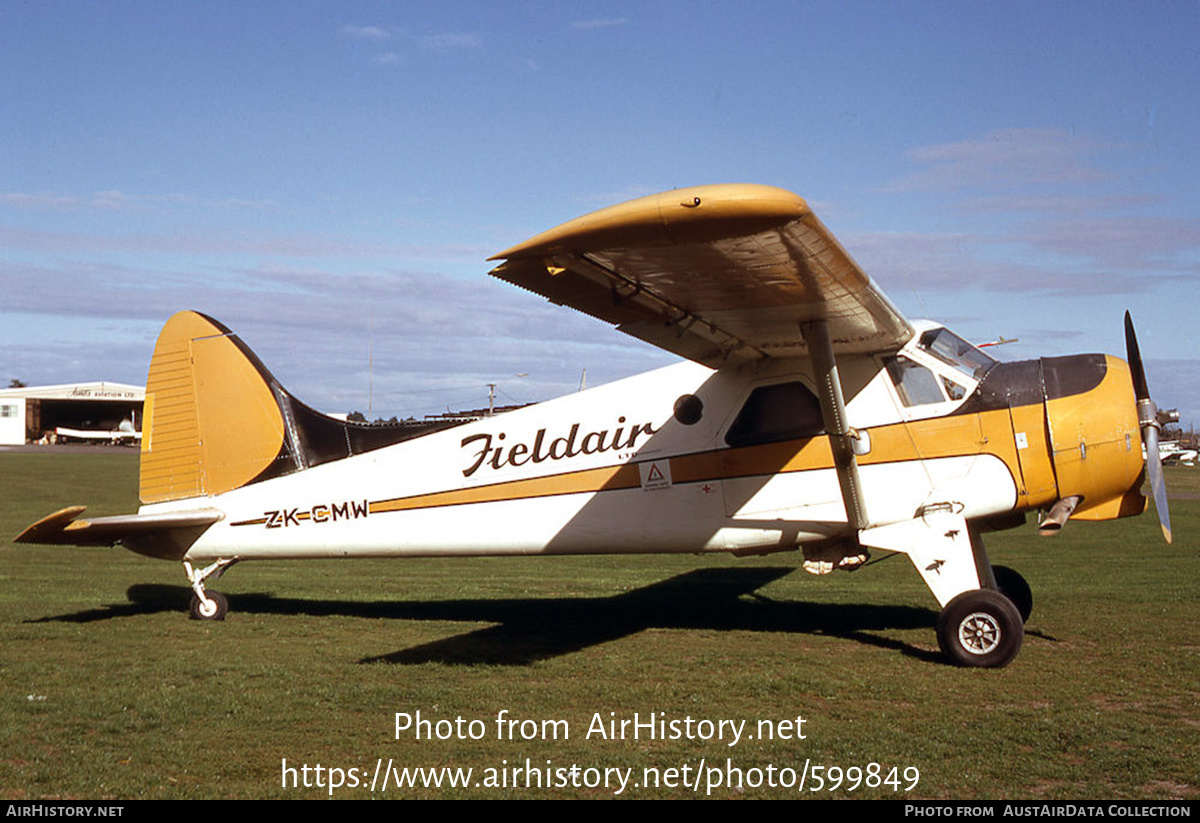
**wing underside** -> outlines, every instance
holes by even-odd
[[[620,204],[573,220],[493,257],[505,261],[491,272],[494,276],[615,325],[619,330],[711,368],[768,357],[805,356],[807,352],[798,323],[825,319],[836,351],[871,352],[899,349],[912,335],[912,327],[820,222],[802,198],[781,189],[752,185],[717,185],[676,190]]]

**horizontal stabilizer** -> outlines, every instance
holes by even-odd
[[[178,559],[204,530],[224,516],[219,510],[209,508],[167,513],[111,516],[88,519],[77,519],[85,510],[85,506],[74,506],[63,509],[40,520],[27,528],[13,540],[17,543],[90,546],[108,546],[119,543],[139,553],[171,559]]]

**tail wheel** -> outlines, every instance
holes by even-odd
[[[226,597],[218,591],[206,591],[207,602],[194,594],[188,611],[190,618],[194,620],[224,620],[228,610],[228,602]]]
[[[993,566],[992,569],[998,591],[1012,601],[1021,617],[1023,622],[1027,622],[1031,614],[1033,605],[1033,597],[1031,589],[1027,582],[1020,573],[1011,568],[1003,566]]]
[[[1024,625],[1016,606],[1005,596],[996,591],[982,589],[963,592],[950,601],[940,614],[937,625],[939,644],[946,655],[959,665],[975,667],[997,668],[1008,664],[1020,650],[1024,633]]]

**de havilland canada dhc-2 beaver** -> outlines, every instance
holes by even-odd
[[[85,519],[81,505],[61,510],[24,530],[17,542],[123,546],[145,555],[182,562],[194,593],[190,614],[197,619],[222,619],[228,600],[204,585],[238,561],[256,559],[676,552],[751,555],[801,549],[806,569],[818,573],[861,567],[871,549],[907,555],[943,609],[936,624],[940,647],[961,665],[1002,667],[1018,653],[1032,604],[1030,589],[1018,572],[989,564],[981,534],[1022,524],[1037,511],[1041,533],[1053,533],[1070,520],[1107,520],[1143,513],[1146,469],[1165,537],[1170,540],[1163,479],[1156,456],[1159,427],[1172,418],[1151,402],[1132,326],[1126,314],[1127,361],[1100,353],[1000,363],[937,323],[906,320],[815,216],[805,200],[787,191],[757,185],[718,185],[676,190],[605,208],[549,230],[498,255],[493,276],[591,315],[685,359],[676,365],[493,417],[435,430],[363,425],[324,416],[290,395],[242,341],[218,321],[189,310],[171,317],[156,343],[148,375],[141,449],[139,514]]]

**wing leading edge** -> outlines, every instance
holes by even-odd
[[[897,350],[913,335],[912,327],[797,195],[769,186],[735,184],[685,188],[638,199],[590,213],[543,233],[492,258],[505,260],[490,274],[615,325],[617,329],[679,355],[714,368],[766,357],[805,356],[808,352],[798,322],[824,319],[837,352],[871,352]]]

